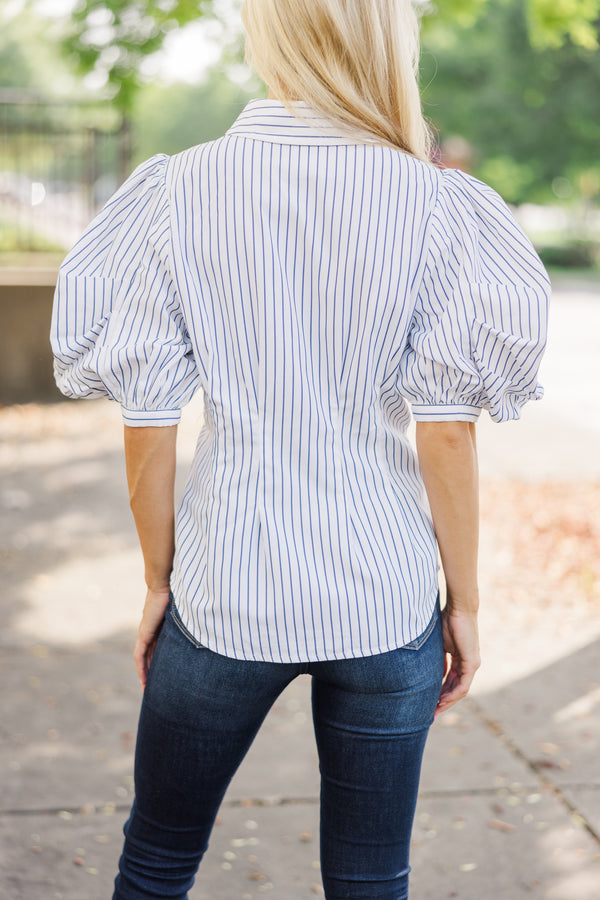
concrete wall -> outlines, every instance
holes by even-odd
[[[52,302],[57,273],[56,269],[0,269],[0,404],[7,405],[19,403],[56,401],[63,398],[54,383],[51,351],[49,340]]]

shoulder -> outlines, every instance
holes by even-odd
[[[441,167],[435,163],[417,158],[401,150],[395,150],[385,145],[379,144],[376,151],[389,155],[393,165],[398,166],[408,181],[418,190],[422,192],[424,213],[431,215],[433,219],[442,220],[448,225],[452,222],[465,224],[471,219],[479,217],[497,218],[508,217],[512,219],[512,214],[504,200],[492,187],[470,174],[458,169]]]
[[[169,164],[169,169],[171,173],[184,172],[190,169],[197,167],[200,162],[205,159],[209,159],[225,151],[229,143],[235,139],[234,135],[225,134],[219,137],[194,145],[179,152],[170,157]]]
[[[443,213],[458,216],[464,221],[475,220],[498,226],[515,225],[513,214],[505,200],[491,186],[470,174],[461,170],[449,168],[438,170],[439,183],[438,205]]]
[[[156,206],[166,199],[165,184],[166,174],[169,158],[166,154],[157,154],[140,163],[112,196],[100,212],[97,220],[114,225],[118,222],[139,214],[142,209]]]
[[[228,145],[232,141],[236,139],[232,136],[225,135],[197,144],[183,150],[171,156],[168,162],[166,177],[166,181],[171,199],[177,208],[187,207],[199,190],[203,192],[207,183],[212,183],[217,174],[221,170]]]
[[[164,185],[166,173],[170,157],[165,154],[159,153],[140,163],[123,183],[108,203],[117,202],[123,198],[129,196],[149,192]]]
[[[527,284],[547,293],[549,285],[548,276],[530,239],[505,201],[491,186],[466,172],[456,169],[439,169],[438,195],[431,221],[429,244],[434,264],[442,257],[452,261],[453,268],[463,268],[468,277],[477,282],[512,284]]]
[[[100,210],[68,253],[60,267],[60,276],[97,277],[112,277],[115,271],[122,272],[122,264],[151,233],[158,233],[164,229],[169,213],[165,179],[169,158],[166,154],[158,154],[140,163]]]
[[[527,239],[513,212],[505,201],[491,186],[461,169],[437,169],[437,194],[434,212],[432,218],[435,230],[454,238],[475,240],[479,242],[487,236],[488,241],[516,241],[520,243]]]

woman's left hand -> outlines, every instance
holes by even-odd
[[[145,688],[149,667],[157,640],[164,621],[165,612],[169,602],[170,590],[167,586],[159,589],[148,589],[142,619],[138,631],[138,635],[133,654],[137,672],[143,689]]]

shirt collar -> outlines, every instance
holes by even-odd
[[[370,143],[378,143],[377,139],[368,132],[359,130],[345,131],[342,126],[325,117],[322,113],[301,100],[292,101],[292,106],[297,107],[300,115],[307,119],[308,123],[303,122],[294,115],[289,113],[281,101],[272,99],[255,98],[250,100],[225,135],[241,136],[280,144],[305,144],[320,145]]]

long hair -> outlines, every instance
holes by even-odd
[[[419,22],[410,0],[244,0],[240,14],[246,33],[245,60],[268,85],[290,113],[302,119],[301,110],[294,100],[301,100],[341,126],[343,130],[362,130],[383,143],[400,149],[422,160],[430,160],[430,134],[423,115],[418,84]]]

